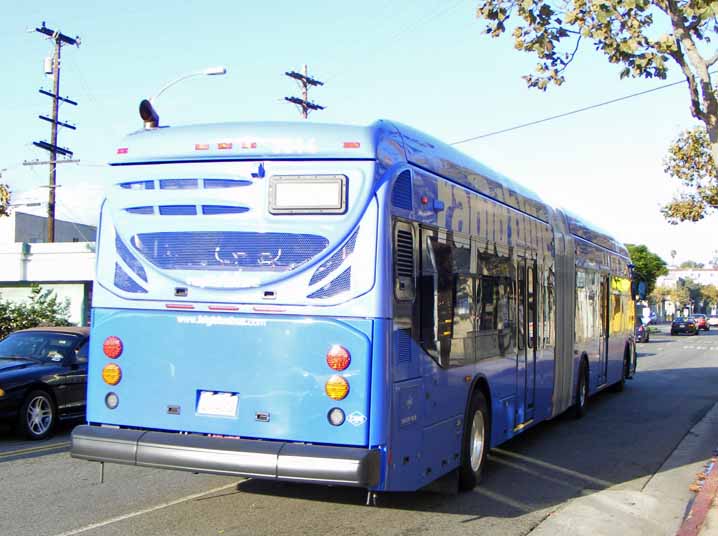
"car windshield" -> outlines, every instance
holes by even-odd
[[[687,320],[683,317],[678,317],[673,321],[676,322],[686,322]]]
[[[0,357],[26,358],[48,362],[59,362],[70,356],[79,339],[79,335],[51,332],[15,332],[0,342]]]

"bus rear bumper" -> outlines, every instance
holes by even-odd
[[[380,474],[380,453],[376,449],[241,439],[218,438],[195,434],[185,434],[105,427],[90,425],[80,425],[72,431],[71,457],[92,461],[106,462],[207,473],[289,481],[296,481],[372,488],[378,486]]]

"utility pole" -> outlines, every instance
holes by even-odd
[[[298,81],[299,84],[302,89],[302,98],[292,97],[285,97],[285,100],[299,106],[303,119],[307,119],[309,111],[320,110],[326,109],[324,107],[313,103],[308,100],[308,94],[309,86],[321,86],[325,84],[308,76],[307,71],[307,66],[305,63],[303,70],[303,74],[295,72],[296,71],[285,72],[285,75]]]
[[[76,106],[77,102],[59,96],[61,47],[66,44],[80,47],[80,37],[72,38],[61,33],[47,28],[43,20],[42,26],[34,30],[39,33],[44,34],[54,41],[54,55],[52,59],[53,91],[39,90],[41,94],[51,97],[53,100],[51,117],[40,115],[40,119],[51,123],[51,142],[39,141],[33,142],[34,145],[50,152],[49,169],[49,185],[47,235],[47,242],[55,242],[56,168],[58,155],[71,158],[74,152],[58,146],[58,126],[76,130],[75,126],[59,121],[58,114],[60,101]]]

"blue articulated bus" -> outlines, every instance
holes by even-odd
[[[72,456],[87,460],[258,478],[362,487],[374,492],[416,490],[454,471],[463,490],[477,485],[489,449],[570,408],[580,417],[590,396],[612,385],[618,391],[635,370],[630,262],[626,249],[613,238],[566,211],[552,208],[531,192],[436,139],[397,123],[380,121],[368,127],[296,123],[231,123],[141,130],[126,137],[111,167],[118,181],[103,203],[99,228],[88,378],[88,423],[72,431]]]

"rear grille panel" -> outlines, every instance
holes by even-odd
[[[319,266],[312,277],[309,284],[312,285],[322,280],[339,267],[353,252],[356,244],[356,240],[360,229],[358,227],[340,250],[339,250],[326,261]]]
[[[147,260],[160,269],[167,270],[239,271],[244,270],[256,272],[281,272],[293,270],[304,264],[325,250],[329,241],[321,236],[308,234],[239,232],[162,232],[137,234],[132,239],[133,246]]]

